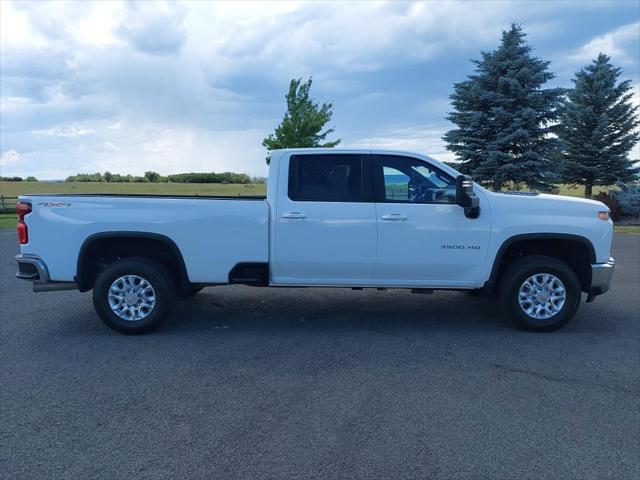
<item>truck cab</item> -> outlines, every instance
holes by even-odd
[[[457,204],[456,179],[459,175],[429,161],[402,153],[345,151],[339,153],[319,151],[314,154],[292,151],[283,151],[272,154],[275,185],[270,182],[268,198],[272,206],[271,281],[281,285],[420,287],[452,287],[473,288],[483,267],[490,236],[491,209],[482,191],[473,194],[479,204],[476,208],[478,214],[471,215]]]

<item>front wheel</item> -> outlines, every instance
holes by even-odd
[[[105,324],[114,330],[126,334],[140,334],[149,332],[156,328],[167,315],[173,304],[175,296],[175,290],[169,274],[161,265],[149,260],[137,259],[121,259],[111,264],[98,275],[93,290],[93,302],[96,311]]]
[[[527,256],[519,259],[507,267],[502,276],[499,289],[499,296],[503,311],[519,328],[534,331],[551,331],[560,328],[575,316],[581,299],[581,288],[579,280],[573,270],[565,263],[554,258],[543,256]]]

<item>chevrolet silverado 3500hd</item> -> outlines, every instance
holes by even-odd
[[[514,194],[489,192],[450,167],[426,156],[406,152],[360,149],[291,149],[272,151],[266,197],[199,197],[123,195],[21,195],[17,206],[19,247],[17,278],[33,281],[34,292],[76,288],[83,292],[93,290],[93,303],[98,314],[109,327],[124,333],[143,333],[155,328],[168,313],[176,296],[192,295],[205,286],[231,284],[270,286],[376,288],[405,288],[427,293],[437,289],[480,290],[488,294],[495,293],[504,313],[520,328],[543,331],[558,328],[575,316],[584,291],[588,302],[608,290],[615,264],[610,255],[613,229],[607,206],[597,201],[543,194]]]

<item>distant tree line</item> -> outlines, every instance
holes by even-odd
[[[250,175],[231,172],[213,173],[187,173],[175,174],[164,176],[156,172],[148,171],[143,176],[123,175],[109,172],[88,174],[83,173],[67,177],[65,182],[92,182],[147,183],[211,183],[234,184],[264,183],[264,179],[260,177],[250,177]]]
[[[32,176],[29,176],[23,179],[23,178],[19,176],[15,176],[11,177],[0,176],[0,181],[15,182],[23,182],[21,181],[33,182],[38,181],[36,177]]]

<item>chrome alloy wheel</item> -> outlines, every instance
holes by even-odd
[[[566,290],[564,285],[560,279],[551,274],[544,273],[540,273],[532,276],[525,280],[521,286],[518,293],[518,300],[521,308],[525,314],[532,318],[539,320],[543,320],[548,319],[559,313],[566,301]]]
[[[108,298],[109,305],[112,311],[119,317],[127,321],[137,321],[145,318],[151,313],[156,304],[156,299],[155,292],[152,285],[145,279],[136,275],[125,275],[116,279],[111,285],[109,289]]]

